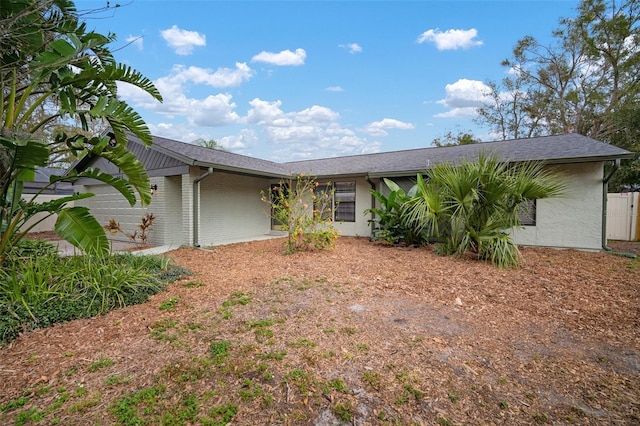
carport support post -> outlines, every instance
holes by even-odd
[[[200,196],[200,182],[213,173],[214,169],[209,167],[205,173],[193,181],[193,247],[200,247],[199,240],[199,232],[200,210],[199,202]]]

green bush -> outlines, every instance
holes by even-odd
[[[109,256],[77,256],[60,258],[57,253],[19,259],[15,258],[8,259],[8,266],[0,271],[0,343],[5,343],[15,338],[21,332],[79,318],[87,318],[106,313],[113,309],[145,302],[149,297],[165,288],[166,284],[188,273],[185,269],[170,265],[167,259],[157,256],[135,256],[131,254],[116,254]]]

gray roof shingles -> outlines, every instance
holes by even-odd
[[[426,169],[435,164],[442,162],[458,162],[464,159],[473,160],[482,151],[493,153],[506,161],[514,162],[525,161],[544,161],[548,163],[562,163],[604,161],[619,158],[633,158],[633,153],[578,134],[566,134],[525,139],[509,140],[448,147],[437,147],[358,155],[292,162],[280,163],[203,147],[158,137],[154,137],[154,146],[166,154],[180,159],[189,164],[259,175],[270,176],[286,176],[292,173],[302,173],[317,176],[360,175],[370,174],[374,176],[412,174]]]

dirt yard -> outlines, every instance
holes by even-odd
[[[183,248],[167,255],[194,273],[142,305],[129,307],[89,320],[81,320],[27,333],[0,351],[0,424],[59,424],[63,425],[156,424],[252,425],[261,424],[365,425],[378,424],[640,424],[640,261],[610,254],[523,248],[524,262],[519,270],[500,270],[469,257],[461,259],[436,256],[431,248],[393,248],[370,243],[367,239],[341,238],[333,251],[282,255],[282,239],[221,246],[209,251]]]

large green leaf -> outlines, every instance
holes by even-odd
[[[51,176],[50,183],[53,183],[61,181],[75,181],[81,178],[86,178],[98,180],[111,186],[120,192],[127,200],[132,207],[135,203],[136,199],[134,188],[130,183],[129,180],[111,175],[94,168],[88,168],[82,172],[69,176]]]
[[[110,161],[118,167],[127,178],[129,183],[137,190],[140,196],[141,205],[148,205],[151,201],[150,182],[146,170],[141,162],[137,160],[134,154],[127,150],[125,145],[119,143],[109,150],[105,150],[101,154],[102,157]]]
[[[106,254],[109,250],[109,243],[103,228],[98,222],[90,213],[88,208],[76,206],[60,211],[54,229],[55,232],[67,241],[87,254]]]
[[[47,146],[41,142],[29,140],[25,141],[17,141],[0,136],[0,144],[6,147],[10,156],[12,157],[13,167],[16,170],[23,168],[33,169],[37,166],[45,166],[48,160],[49,152]]]

